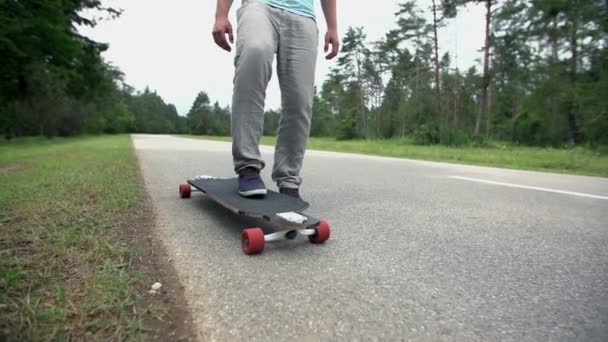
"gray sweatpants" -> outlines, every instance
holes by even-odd
[[[279,187],[298,187],[303,182],[299,175],[302,165],[310,130],[314,89],[314,77],[319,33],[314,19],[269,6],[259,0],[245,0],[237,12],[237,32],[234,85],[231,124],[233,143],[233,156],[235,171],[248,166],[263,169],[265,164],[260,155],[259,144],[263,131],[265,97],[267,86],[272,74],[272,64],[275,53],[277,56],[277,70],[282,98],[282,111],[275,150],[272,178]]]

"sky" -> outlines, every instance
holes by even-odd
[[[109,49],[103,55],[105,59],[124,73],[126,83],[141,91],[147,86],[158,93],[168,103],[174,104],[181,115],[186,115],[199,91],[206,91],[212,102],[218,101],[221,106],[231,105],[233,72],[234,48],[230,54],[216,46],[211,35],[214,19],[216,0],[175,0],[169,1],[147,0],[105,0],[104,5],[124,10],[118,19],[100,22],[94,29],[81,28],[80,32],[99,42],[109,43]],[[453,66],[464,69],[474,65],[479,66],[484,36],[484,8],[480,5],[472,4],[460,10],[459,15],[439,31],[440,56],[447,51],[451,54]],[[338,29],[341,37],[349,26],[357,27],[362,26],[370,42],[382,38],[388,31],[396,26],[394,13],[397,9],[398,0],[338,0]],[[316,84],[320,86],[336,61],[325,61],[322,49],[326,26],[319,1],[316,0],[317,22],[320,30],[319,51],[316,73]],[[266,109],[280,108],[280,95],[276,73],[274,73],[267,91]],[[242,0],[235,0],[229,17],[236,32],[235,12]],[[419,6],[427,12],[432,0],[417,0]]]

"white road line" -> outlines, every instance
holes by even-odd
[[[481,183],[503,186],[517,188],[540,191],[556,193],[589,198],[605,200],[608,200],[608,197],[584,193],[574,192],[548,188],[539,187],[522,185],[510,183],[487,180],[475,178],[456,176],[448,176],[448,178]]]

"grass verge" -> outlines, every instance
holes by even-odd
[[[154,301],[146,299],[148,286],[159,277],[142,266],[142,256],[150,257],[143,247],[131,245],[150,226],[150,210],[138,182],[138,170],[129,136],[105,136],[47,140],[42,138],[23,139],[0,143],[0,340],[147,340],[155,317],[163,316],[169,311]]]
[[[553,148],[525,147],[499,143],[492,143],[487,147],[452,147],[436,145],[430,146],[415,145],[407,139],[368,140],[338,141],[332,138],[311,138],[308,145],[308,149],[315,150],[332,151],[392,157],[456,163],[540,171],[608,177],[608,155],[580,147],[559,149]],[[187,137],[212,140],[231,141],[231,137],[200,136],[189,135]],[[268,145],[275,145],[275,137],[263,137],[261,144]]]

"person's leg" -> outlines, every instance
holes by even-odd
[[[275,150],[272,177],[280,189],[290,188],[297,189],[302,182],[300,172],[310,131],[314,90],[314,79],[318,39],[318,30],[315,22],[312,18],[296,15],[285,11],[275,10],[280,11],[281,27],[278,50],[277,69],[282,97],[282,111]]]
[[[278,41],[278,27],[269,12],[270,8],[260,1],[246,1],[237,11],[237,32],[234,85],[233,93],[231,123],[231,130],[233,142],[232,151],[235,171],[240,174],[246,168],[260,170],[264,168],[265,164],[261,157],[259,150],[259,143],[263,133],[264,107],[267,86],[272,74],[272,64]]]

